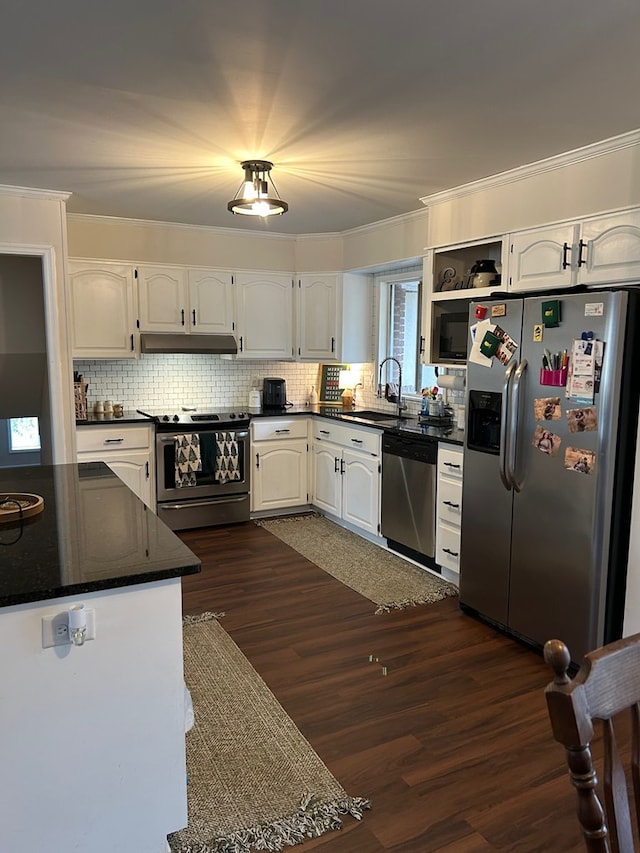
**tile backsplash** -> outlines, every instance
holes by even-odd
[[[256,360],[232,360],[213,355],[145,355],[137,360],[74,360],[74,369],[83,375],[84,381],[88,385],[87,404],[90,411],[97,401],[111,400],[123,404],[125,410],[134,410],[138,408],[175,409],[183,405],[220,409],[241,410],[247,408],[250,389],[255,385],[262,388],[262,379],[268,375],[286,379],[288,400],[296,406],[306,405],[313,384],[320,394],[321,365],[316,363],[302,363]],[[394,411],[394,406],[377,397],[378,367],[374,362],[350,366],[360,373],[361,384],[356,391],[356,406]],[[453,404],[463,400],[464,394],[450,391],[444,397]],[[415,414],[419,411],[419,399],[408,399],[407,412]]]

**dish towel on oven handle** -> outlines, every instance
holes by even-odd
[[[216,432],[215,434],[217,449],[215,478],[216,482],[223,484],[232,481],[239,481],[241,478],[238,443],[235,438],[235,432]]]
[[[177,436],[175,448],[175,484],[177,488],[192,487],[197,484],[196,473],[202,470],[202,465],[200,447],[200,438],[198,433],[189,434],[188,433]]]

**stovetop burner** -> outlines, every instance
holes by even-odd
[[[151,418],[159,425],[180,426],[185,427],[197,424],[202,425],[231,426],[240,427],[249,425],[249,414],[243,411],[216,411],[208,410],[201,412],[194,409],[175,411],[144,409],[137,409],[138,413]]]

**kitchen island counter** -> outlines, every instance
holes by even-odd
[[[39,601],[169,579],[200,571],[200,560],[134,494],[103,462],[0,469],[0,493],[26,493],[43,496],[44,510],[31,518],[0,525],[0,607]]]

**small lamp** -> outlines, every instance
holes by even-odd
[[[341,397],[343,409],[350,409],[354,407],[355,403],[355,389],[358,382],[358,375],[356,371],[350,370],[341,370],[339,374],[338,385],[343,391]]]

